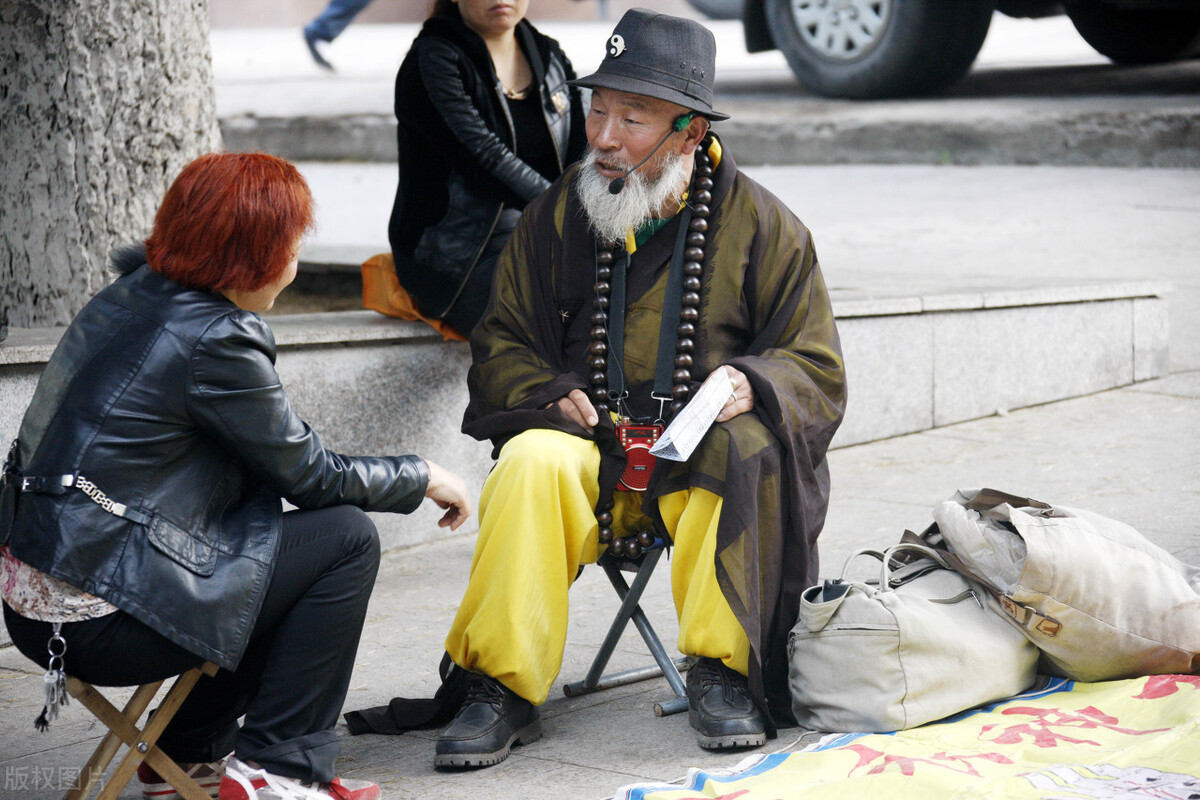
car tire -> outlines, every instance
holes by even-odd
[[[1116,64],[1129,65],[1160,63],[1184,59],[1194,56],[1200,48],[1200,9],[1145,9],[1123,8],[1102,3],[1081,1],[1066,5],[1067,13],[1077,31],[1089,45]]]
[[[946,87],[967,73],[985,39],[997,0],[852,0],[848,5],[816,0],[766,0],[766,17],[776,43],[801,83],[814,92],[831,97],[867,99],[930,94]],[[849,32],[845,29],[852,28],[860,41],[852,43],[836,38]],[[848,10],[853,9],[856,15],[846,26]],[[861,22],[869,19],[875,20],[874,30]]]
[[[690,5],[710,19],[719,20],[742,20],[743,8],[743,0],[686,0]]]

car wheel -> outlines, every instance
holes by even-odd
[[[766,0],[767,17],[775,42],[803,85],[825,96],[864,99],[933,93],[947,86],[966,73],[983,43],[997,0]]]
[[[743,0],[687,0],[690,5],[710,19],[721,20],[742,20]]]
[[[1067,13],[1077,31],[1088,44],[1115,63],[1128,65],[1158,63],[1184,59],[1196,54],[1200,43],[1200,9],[1142,9],[1118,7],[1099,2],[1076,2],[1066,6]]]

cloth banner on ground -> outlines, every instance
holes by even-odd
[[[961,800],[1117,800],[1181,800],[1200,796],[1200,676],[1158,675],[1136,679],[1088,684],[1056,679],[1048,688],[943,721],[893,734],[834,734],[800,752],[754,756],[726,774],[692,769],[683,784],[627,786],[615,795],[615,800],[825,800],[884,800],[938,798]]]

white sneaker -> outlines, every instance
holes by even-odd
[[[334,779],[328,784],[305,783],[295,779],[272,774],[264,770],[251,767],[233,757],[229,757],[219,789],[219,800],[380,800],[380,788],[375,784],[368,781]]]

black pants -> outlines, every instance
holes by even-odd
[[[376,528],[367,515],[355,507],[343,506],[313,511],[295,511],[284,514],[280,549],[268,590],[245,653],[235,672],[222,670],[214,677],[202,676],[158,741],[165,753],[178,763],[212,762],[232,752],[241,760],[255,762],[272,773],[307,781],[331,781],[339,746],[333,729],[347,693],[366,610],[378,567],[380,549]],[[66,641],[65,672],[91,684],[115,686],[140,684],[176,675],[203,661],[125,613],[120,611],[98,619],[62,625]],[[4,618],[16,647],[45,669],[51,624],[23,618],[4,605]],[[236,720],[245,715],[240,730]]]

